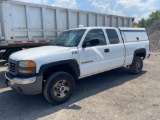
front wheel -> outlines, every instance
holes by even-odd
[[[44,87],[44,91],[43,92],[46,99],[52,104],[61,104],[67,101],[72,95],[75,90],[75,82],[72,76],[69,74],[65,72],[57,72],[53,74],[47,79],[47,80]]]
[[[141,57],[139,57],[135,56],[131,65],[130,66],[130,73],[135,74],[140,74],[142,71],[143,65],[143,61]]]

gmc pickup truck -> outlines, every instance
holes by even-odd
[[[52,104],[59,104],[63,103],[69,99],[72,95],[75,90],[75,81],[82,78],[121,67],[128,67],[131,74],[140,74],[142,70],[143,66],[143,60],[149,56],[149,42],[147,34],[145,28],[124,28],[102,27],[83,27],[69,30],[63,32],[48,46],[33,48],[20,51],[13,54],[9,57],[8,66],[5,76],[6,80],[6,84],[15,90],[23,94],[30,95],[38,94],[43,92],[46,99]]]

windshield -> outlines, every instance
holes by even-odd
[[[84,29],[80,29],[76,30],[71,30],[63,32],[51,43],[51,45],[56,46],[72,47],[78,46],[79,43],[83,35],[86,30]]]

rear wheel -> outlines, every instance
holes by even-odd
[[[47,80],[44,87],[44,91],[43,92],[46,99],[52,104],[61,104],[67,101],[72,95],[75,89],[75,82],[72,76],[69,74],[65,72],[57,72],[53,74],[52,74]]]
[[[143,65],[143,61],[141,57],[135,56],[131,65],[130,66],[130,73],[135,74],[140,74],[142,71]]]

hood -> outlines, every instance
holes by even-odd
[[[42,47],[32,48],[23,50],[12,54],[9,59],[17,61],[22,60],[32,60],[38,57],[44,56],[49,54],[51,54],[49,55],[54,54],[58,52],[61,52],[70,50],[70,47],[53,46],[44,46]]]

